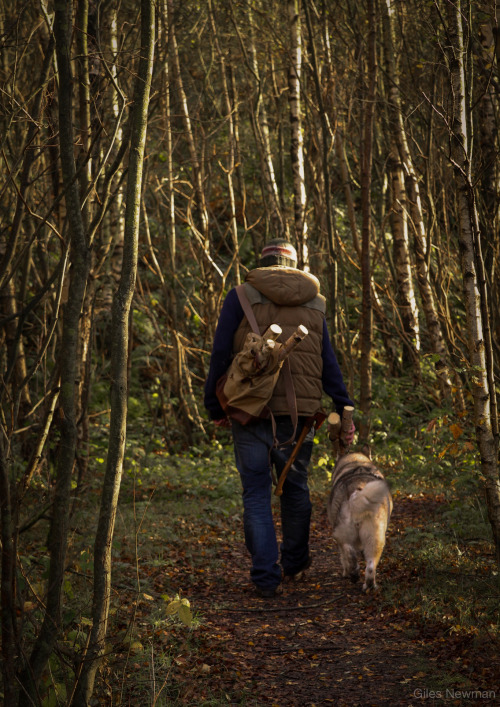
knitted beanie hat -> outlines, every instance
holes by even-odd
[[[278,238],[270,241],[263,247],[260,257],[259,267],[282,266],[296,268],[297,266],[297,252],[293,245],[286,240]]]

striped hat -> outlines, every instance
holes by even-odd
[[[266,244],[263,248],[260,257],[259,266],[262,267],[276,266],[297,267],[297,252],[293,245],[284,239],[273,239]]]

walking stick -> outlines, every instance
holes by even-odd
[[[326,418],[326,414],[319,410],[315,415],[308,418],[307,419],[291,454],[287,462],[280,475],[278,483],[274,492],[275,496],[281,496],[283,492],[283,485],[290,469],[295,460],[306,437],[309,431],[314,427],[315,431],[319,428]]]

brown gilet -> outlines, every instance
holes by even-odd
[[[283,331],[278,341],[284,342],[292,335],[298,325],[303,324],[308,330],[308,334],[289,356],[290,367],[294,384],[298,414],[307,416],[312,415],[321,407],[322,389],[322,350],[323,324],[325,312],[325,299],[319,292],[319,280],[311,274],[293,268],[275,267],[265,267],[250,271],[246,277],[245,290],[260,329],[261,334],[273,323],[279,324]],[[290,410],[287,401],[284,377],[281,373],[269,405],[274,415],[290,415]],[[251,328],[248,319],[244,317],[234,336],[233,346],[234,354],[240,351]]]

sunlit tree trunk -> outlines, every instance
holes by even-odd
[[[396,280],[396,291],[395,296],[401,321],[401,326],[405,340],[403,347],[402,363],[404,368],[413,367],[418,379],[419,370],[420,336],[418,318],[418,311],[414,292],[408,233],[408,220],[405,206],[407,202],[405,192],[403,171],[397,150],[393,147],[389,164],[391,187],[391,205],[390,220],[393,239],[393,255]]]
[[[307,268],[309,261],[307,244],[306,201],[303,137],[301,95],[302,53],[301,22],[299,8],[299,0],[288,0],[288,9],[290,25],[290,64],[288,72],[288,94],[290,109],[290,118],[291,134],[290,151],[293,181],[294,205],[294,227],[296,240],[298,248],[298,263],[300,268]]]
[[[308,34],[312,73],[315,85],[317,103],[321,127],[321,151],[323,186],[323,193],[321,197],[322,206],[325,216],[328,246],[330,257],[330,294],[331,314],[335,323],[337,319],[337,307],[338,269],[331,195],[331,186],[329,160],[334,137],[330,122],[323,99],[323,91],[311,16],[309,6],[310,0],[303,0],[303,4]]]
[[[345,147],[341,128],[337,128],[335,135],[335,149],[340,171],[344,196],[345,198],[353,245],[359,257],[361,254],[361,248],[359,238],[355,206],[351,186],[351,179],[350,172],[345,151]]]
[[[176,33],[174,6],[172,0],[168,0],[169,47],[172,60],[175,84],[178,95],[184,128],[184,137],[186,141],[191,161],[192,188],[194,197],[195,217],[193,217],[191,200],[187,205],[186,214],[187,223],[194,237],[193,242],[197,243],[197,252],[201,253],[199,264],[201,269],[204,292],[201,297],[204,303],[205,327],[206,335],[210,336],[215,328],[217,318],[214,281],[216,272],[220,277],[220,271],[212,256],[208,209],[205,191],[205,184],[204,155],[194,130],[186,91],[181,68],[181,61]]]
[[[118,289],[113,300],[111,370],[111,413],[107,463],[101,497],[101,505],[94,549],[94,585],[92,611],[92,627],[87,651],[74,695],[74,706],[86,707],[92,695],[96,672],[103,654],[111,593],[111,577],[112,543],[125,450],[128,392],[128,379],[129,331],[130,311],[137,272],[140,212],[144,153],[148,118],[148,110],[153,64],[155,29],[155,0],[141,0],[141,54],[134,92],[126,204],[123,264]]]
[[[470,378],[474,400],[474,415],[477,441],[480,454],[489,519],[492,527],[498,564],[500,564],[500,485],[498,459],[498,421],[493,364],[488,302],[481,248],[482,236],[479,227],[473,182],[471,172],[471,153],[472,143],[468,121],[471,97],[467,92],[464,66],[466,59],[464,47],[463,24],[468,21],[470,6],[468,0],[456,0],[445,4],[448,35],[447,51],[452,95],[450,120],[451,160],[454,169],[458,191],[459,220],[459,235],[471,372]]]
[[[381,4],[382,11],[385,61],[388,84],[389,113],[391,121],[391,126],[404,173],[407,203],[406,207],[411,218],[418,287],[425,317],[431,350],[439,357],[436,363],[436,370],[443,397],[449,397],[451,393],[451,382],[449,376],[446,347],[435,304],[435,299],[430,283],[425,244],[425,227],[422,210],[419,182],[412,160],[404,128],[401,101],[400,79],[394,61],[395,54],[394,27],[395,0],[384,0]]]
[[[270,138],[267,110],[264,98],[264,82],[260,74],[255,35],[256,31],[253,8],[251,0],[246,0],[245,10],[248,21],[248,35],[245,39],[248,43],[250,58],[250,67],[255,83],[255,99],[251,116],[252,124],[262,164],[264,190],[264,202],[268,217],[268,226],[266,230],[274,237],[286,237],[288,230],[285,218],[281,211],[279,203],[279,193],[275,173]]]
[[[168,4],[169,16],[168,14],[170,37],[171,53],[177,85],[176,86],[180,98],[180,102],[185,129],[185,137],[189,150],[192,165],[193,181],[193,188],[195,193],[197,210],[199,221],[199,231],[203,241],[203,246],[207,251],[209,247],[208,226],[208,217],[206,205],[202,171],[200,162],[198,156],[197,146],[191,120],[187,97],[182,76],[178,45],[175,29],[173,2],[169,0]]]
[[[176,273],[176,259],[177,249],[174,178],[171,102],[172,80],[171,70],[168,58],[169,23],[168,0],[162,0],[161,4],[160,23],[158,28],[159,42],[162,53],[162,64],[164,85],[162,107],[163,127],[165,138],[167,173],[166,185],[168,209],[167,223],[168,265],[173,283],[175,283]],[[171,313],[174,329],[177,325],[176,295],[175,286],[170,288],[166,296],[173,299]]]
[[[103,304],[106,308],[111,307],[113,287],[119,280],[122,265],[123,247],[124,222],[123,193],[124,189],[121,183],[122,167],[118,167],[115,181],[117,184],[115,196],[104,218],[101,238],[106,256],[105,264],[107,275],[102,296]],[[116,143],[111,155],[116,155],[124,140],[121,115],[124,98],[121,94],[117,65],[119,54],[119,45],[118,14],[117,7],[110,5],[109,10],[109,39],[112,59],[109,68],[109,72],[112,78],[112,91],[107,103],[116,125]]]
[[[236,80],[234,63],[232,60],[229,65],[230,100],[232,107],[232,116],[234,135],[235,170],[238,188],[238,195],[241,206],[240,215],[244,229],[243,239],[247,233],[247,220],[246,213],[247,197],[242,154],[242,139],[240,133],[241,116],[240,115],[240,99],[238,87]],[[258,250],[258,244],[253,228],[251,234],[254,245],[254,251]]]
[[[234,111],[229,92],[226,62],[224,55],[221,49],[216,25],[213,12],[212,0],[209,0],[209,15],[211,27],[217,54],[219,59],[223,102],[226,112],[226,120],[228,128],[228,152],[227,165],[225,169],[227,180],[228,197],[230,213],[229,220],[229,230],[232,244],[235,284],[240,285],[239,253],[238,230],[236,218],[236,208],[234,184],[235,164],[235,135],[233,115]]]
[[[498,3],[496,18],[491,3],[480,3],[479,9],[489,13],[491,17],[481,23],[479,37],[482,49],[481,59],[476,73],[477,81],[480,86],[480,98],[478,106],[478,152],[480,183],[478,194],[478,211],[481,230],[484,240],[484,259],[492,320],[492,330],[497,333],[493,338],[493,343],[496,347],[496,359],[500,361],[500,284],[499,280],[500,260],[500,241],[499,237],[500,219],[500,168],[498,158],[499,145],[498,126],[498,114],[500,106],[500,91],[491,80],[491,73],[484,68],[500,66],[500,57],[495,57],[495,33],[499,38],[500,7]],[[497,362],[496,372],[498,376],[500,368]]]

